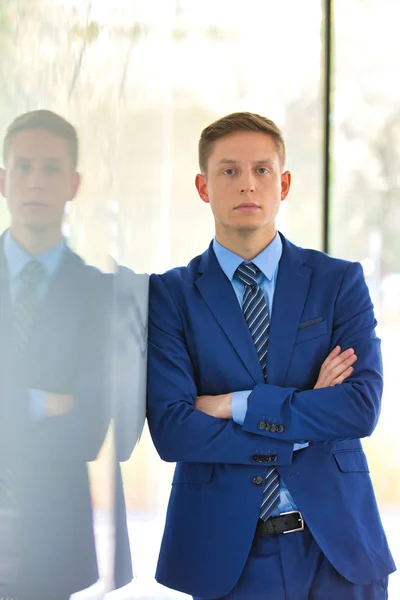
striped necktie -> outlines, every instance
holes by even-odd
[[[45,269],[39,261],[32,260],[24,266],[20,274],[20,288],[17,294],[14,305],[14,329],[17,352],[19,356],[23,356],[32,327],[37,306],[38,294],[38,289],[45,276]]]
[[[267,301],[263,292],[257,281],[260,271],[257,266],[252,263],[242,262],[236,270],[235,275],[244,285],[243,303],[242,308],[243,314],[252,336],[265,380],[266,382],[267,366],[267,359],[270,319],[268,311]],[[262,500],[260,511],[260,518],[264,520],[268,519],[274,509],[279,505],[280,498],[279,472],[274,468],[270,468],[265,478]]]

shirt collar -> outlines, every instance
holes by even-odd
[[[18,243],[12,235],[10,229],[5,233],[4,244],[4,254],[9,274],[12,279],[18,277],[25,265],[34,259],[41,263],[45,270],[46,276],[51,277],[55,272],[58,267],[64,251],[66,247],[66,243],[63,237],[59,243],[49,249],[39,256],[34,257],[24,250]]]
[[[269,281],[273,279],[279,264],[280,259],[282,255],[282,242],[278,232],[270,244],[255,257],[251,262],[255,264]],[[213,243],[213,249],[217,259],[222,269],[230,281],[232,281],[236,270],[243,261],[243,259],[223,246],[214,238]]]

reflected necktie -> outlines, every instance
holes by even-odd
[[[251,262],[250,263],[242,262],[237,269],[235,273],[236,277],[244,283],[245,287],[244,289],[242,311],[254,342],[257,353],[265,380],[266,382],[268,344],[270,320],[266,298],[260,286],[258,285],[257,278],[260,273],[258,267]],[[268,519],[274,509],[279,505],[280,497],[279,472],[274,468],[269,468],[265,479],[261,506],[260,511],[260,518],[264,520]]]
[[[39,261],[30,261],[22,270],[19,277],[20,285],[14,304],[13,316],[14,334],[14,339],[17,358],[21,358],[24,354],[32,326],[37,306],[38,287],[45,277],[45,270]],[[4,474],[0,479],[0,508],[11,508],[16,506],[16,501],[14,491],[13,472],[7,467]]]
[[[45,272],[44,268],[40,262],[32,260],[23,268],[20,274],[20,278],[21,286],[17,294],[14,305],[14,328],[16,347],[18,356],[22,357],[24,353],[31,330],[36,312],[38,297],[38,288],[45,276]]]

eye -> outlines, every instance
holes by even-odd
[[[59,167],[53,165],[49,165],[44,167],[44,172],[47,174],[52,174],[57,173],[60,171]]]
[[[17,167],[17,168],[20,172],[25,173],[29,172],[30,168],[30,165],[27,163],[20,163]]]
[[[265,167],[259,167],[258,170],[259,173],[263,175],[269,173],[269,170]]]
[[[234,174],[234,169],[230,168],[223,170],[223,172],[224,174],[230,176]]]

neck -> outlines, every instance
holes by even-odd
[[[220,244],[235,254],[247,261],[251,260],[254,258],[272,242],[276,234],[276,230],[275,226],[267,231],[265,229],[255,230],[234,230],[216,226],[216,239]]]
[[[59,226],[47,227],[30,227],[17,223],[13,223],[10,228],[11,233],[19,245],[32,256],[38,256],[42,254],[52,247],[59,243],[62,238],[61,230]]]

